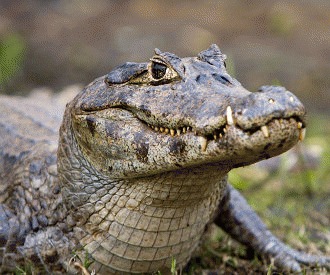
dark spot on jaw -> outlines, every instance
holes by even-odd
[[[143,144],[138,144],[136,151],[137,153],[136,155],[138,160],[144,163],[147,163],[148,162],[148,158],[149,144],[147,144],[141,143]]]
[[[180,140],[173,140],[169,146],[170,152],[172,154],[181,154],[185,151],[186,143],[184,141]]]
[[[90,131],[92,135],[93,136],[94,136],[96,125],[96,120],[95,118],[91,116],[87,116],[86,119],[88,127],[88,128]]]
[[[134,137],[134,142],[136,146],[136,155],[138,160],[144,163],[147,163],[148,161],[148,157],[149,145],[147,141],[142,133],[137,132]]]

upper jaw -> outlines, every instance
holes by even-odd
[[[144,111],[137,108],[129,108],[131,112],[135,114],[141,121],[157,132],[168,134],[172,136],[179,136],[191,130],[196,135],[205,137],[209,139],[221,137],[226,133],[226,129],[230,126],[234,126],[248,133],[252,133],[261,130],[267,138],[269,134],[267,130],[271,121],[275,121],[288,120],[292,119],[296,121],[298,129],[304,129],[306,125],[305,118],[305,109],[301,102],[291,93],[281,88],[284,94],[280,96],[271,94],[266,96],[262,95],[261,99],[256,97],[255,93],[250,93],[250,95],[245,97],[223,101],[219,104],[219,109],[212,108],[212,102],[210,108],[204,107],[206,111],[202,111],[191,108],[191,115],[187,115],[166,116],[160,112],[158,116],[153,116],[151,111],[146,115]],[[278,90],[278,87],[273,88]]]
[[[223,114],[217,117],[212,117],[208,120],[204,120],[204,124],[197,120],[186,124],[179,124],[176,126],[168,126],[165,124],[155,124],[150,120],[146,123],[152,131],[165,135],[170,135],[173,137],[178,137],[187,134],[198,136],[200,141],[200,147],[202,152],[206,152],[211,141],[221,144],[224,140],[228,140],[228,129],[235,129],[231,134],[237,135],[237,139],[248,139],[257,132],[260,137],[258,142],[268,144],[274,142],[276,143],[276,139],[286,139],[279,135],[279,131],[285,131],[289,129],[294,132],[296,137],[294,143],[304,139],[306,130],[305,113],[304,107],[298,99],[292,94],[281,87],[273,87],[267,86],[269,90],[273,89],[278,90],[284,94],[279,97],[278,94],[265,95],[258,102],[255,98],[255,94],[252,93],[252,105],[246,99],[242,105],[239,100],[232,105],[228,104]],[[269,105],[268,108],[264,106],[266,100]]]

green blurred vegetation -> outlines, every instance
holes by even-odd
[[[1,38],[0,39],[0,85],[4,84],[8,81],[18,72],[22,65],[24,59],[26,46],[23,38],[17,33],[12,33],[14,34],[9,34]]]

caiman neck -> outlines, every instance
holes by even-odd
[[[93,268],[97,269],[102,267],[107,274],[117,270],[128,272],[139,270],[143,273],[161,269],[165,266],[170,267],[173,256],[179,267],[183,267],[189,259],[192,251],[196,249],[207,224],[212,221],[219,203],[226,187],[227,180],[225,175],[228,171],[216,164],[207,165],[150,175],[145,177],[118,179],[107,178],[96,171],[84,158],[70,130],[70,121],[66,118],[62,127],[58,155],[59,173],[61,181],[63,197],[68,209],[68,218],[79,242],[95,261]],[[140,251],[133,260],[131,255],[125,253],[133,253],[136,249]]]

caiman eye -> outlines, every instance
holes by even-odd
[[[166,74],[167,66],[161,63],[156,62],[152,62],[151,67],[151,73],[153,78],[157,80],[158,80],[162,79],[165,75]]]

